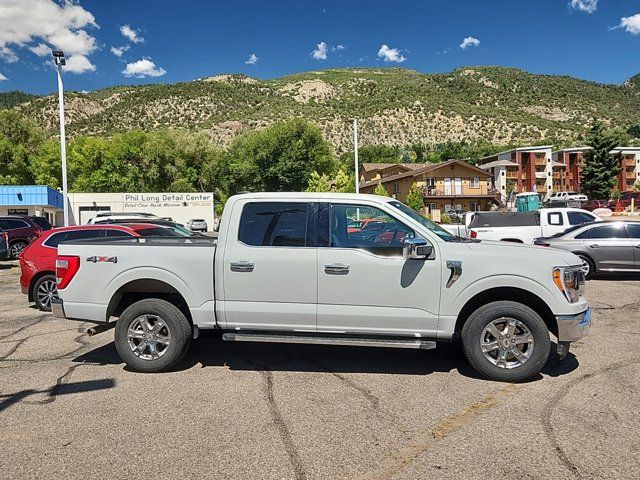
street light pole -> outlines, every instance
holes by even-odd
[[[358,155],[358,124],[357,119],[354,119],[354,149],[355,179],[355,193],[359,193],[359,186]]]
[[[52,52],[57,69],[58,96],[59,102],[60,134],[62,170],[62,186],[63,200],[64,226],[69,226],[69,220],[68,201],[67,194],[68,194],[67,179],[66,150],[65,124],[64,109],[64,100],[62,76],[62,68],[66,63],[63,52],[58,50]]]

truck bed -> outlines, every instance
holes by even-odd
[[[87,320],[99,323],[107,322],[113,313],[111,307],[115,300],[126,294],[134,294],[142,283],[160,294],[180,295],[192,313],[193,323],[204,328],[215,327],[214,304],[214,259],[216,238],[204,237],[178,238],[169,237],[114,240],[94,239],[60,243],[58,250],[58,257],[67,255],[79,257],[79,268],[68,287],[60,291],[67,317]]]
[[[540,216],[538,212],[534,211],[530,212],[476,212],[473,216],[468,228],[499,227],[530,226],[536,226],[540,225]]]

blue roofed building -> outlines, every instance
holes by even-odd
[[[47,186],[39,185],[25,185],[9,186],[5,185],[0,187],[0,215],[32,215],[46,217],[52,225],[58,226],[63,224],[63,197],[61,193]]]

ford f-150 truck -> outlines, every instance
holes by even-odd
[[[439,342],[460,339],[468,361],[477,371],[492,379],[517,382],[540,372],[551,351],[550,332],[557,337],[560,356],[567,354],[569,344],[587,334],[591,321],[590,310],[582,292],[584,283],[580,259],[569,252],[538,247],[457,238],[395,199],[370,195],[301,193],[260,193],[232,196],[225,205],[217,241],[204,237],[69,242],[59,245],[56,273],[59,297],[52,305],[56,317],[98,323],[97,330],[115,326],[115,346],[120,356],[131,368],[148,373],[167,370],[180,361],[201,329],[220,329],[224,340],[431,349]],[[369,236],[349,231],[348,224],[363,218],[374,218],[387,224],[384,236]]]

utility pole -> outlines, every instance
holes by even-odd
[[[354,178],[355,176],[355,192],[359,194],[359,179],[358,156],[358,123],[357,119],[354,119],[354,155],[355,173]]]
[[[52,52],[57,69],[58,94],[59,100],[60,134],[61,151],[62,171],[62,188],[63,200],[64,226],[69,226],[69,221],[68,200],[67,196],[68,192],[67,183],[66,147],[66,145],[63,89],[62,74],[62,68],[66,63],[64,53],[60,50],[56,50]]]

